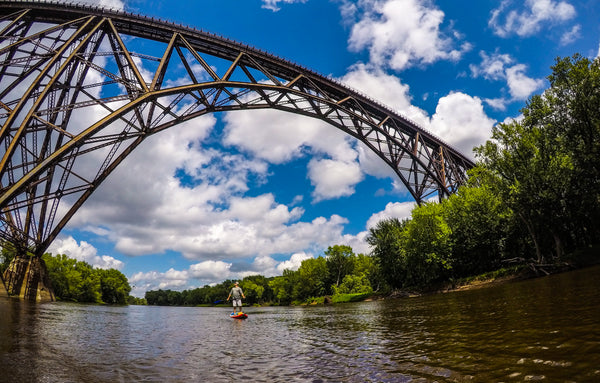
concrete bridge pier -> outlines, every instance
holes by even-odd
[[[0,281],[2,282],[2,286],[0,286],[0,297],[8,297],[8,293],[5,282],[4,281],[2,274],[0,272]]]
[[[55,300],[50,281],[44,261],[40,257],[32,256],[16,256],[11,262],[9,266],[4,273],[3,280],[4,288],[8,296],[17,296],[22,299],[34,302],[46,302]]]

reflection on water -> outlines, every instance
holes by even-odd
[[[57,303],[38,305],[0,298],[0,382],[230,382],[241,379],[253,382],[489,382],[506,381],[587,382],[600,381],[600,294],[598,287],[600,267],[491,288],[425,297],[320,307],[282,307],[248,308],[249,318],[244,321],[230,319],[226,308],[110,307]]]

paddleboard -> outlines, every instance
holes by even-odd
[[[245,319],[249,316],[248,315],[242,312],[238,312],[238,313],[234,315],[233,313],[230,314],[230,318],[237,319]]]

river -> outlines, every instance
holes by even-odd
[[[303,382],[599,382],[600,376],[600,266],[552,276],[480,289],[421,297],[315,307],[281,307],[247,308],[247,320],[230,320],[227,308],[147,307],[143,306],[114,307],[61,303],[33,304],[0,297],[0,382]]]

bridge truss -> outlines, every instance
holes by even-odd
[[[474,166],[470,160],[434,136],[392,110],[327,77],[258,49],[195,29],[121,11],[51,2],[2,0],[0,6],[0,237],[40,257],[78,209],[108,176],[146,137],[207,113],[269,108],[318,118],[354,137],[372,150],[390,166],[419,203],[432,196],[445,197],[456,191],[466,178],[466,170]],[[179,81],[173,81],[176,68]]]

